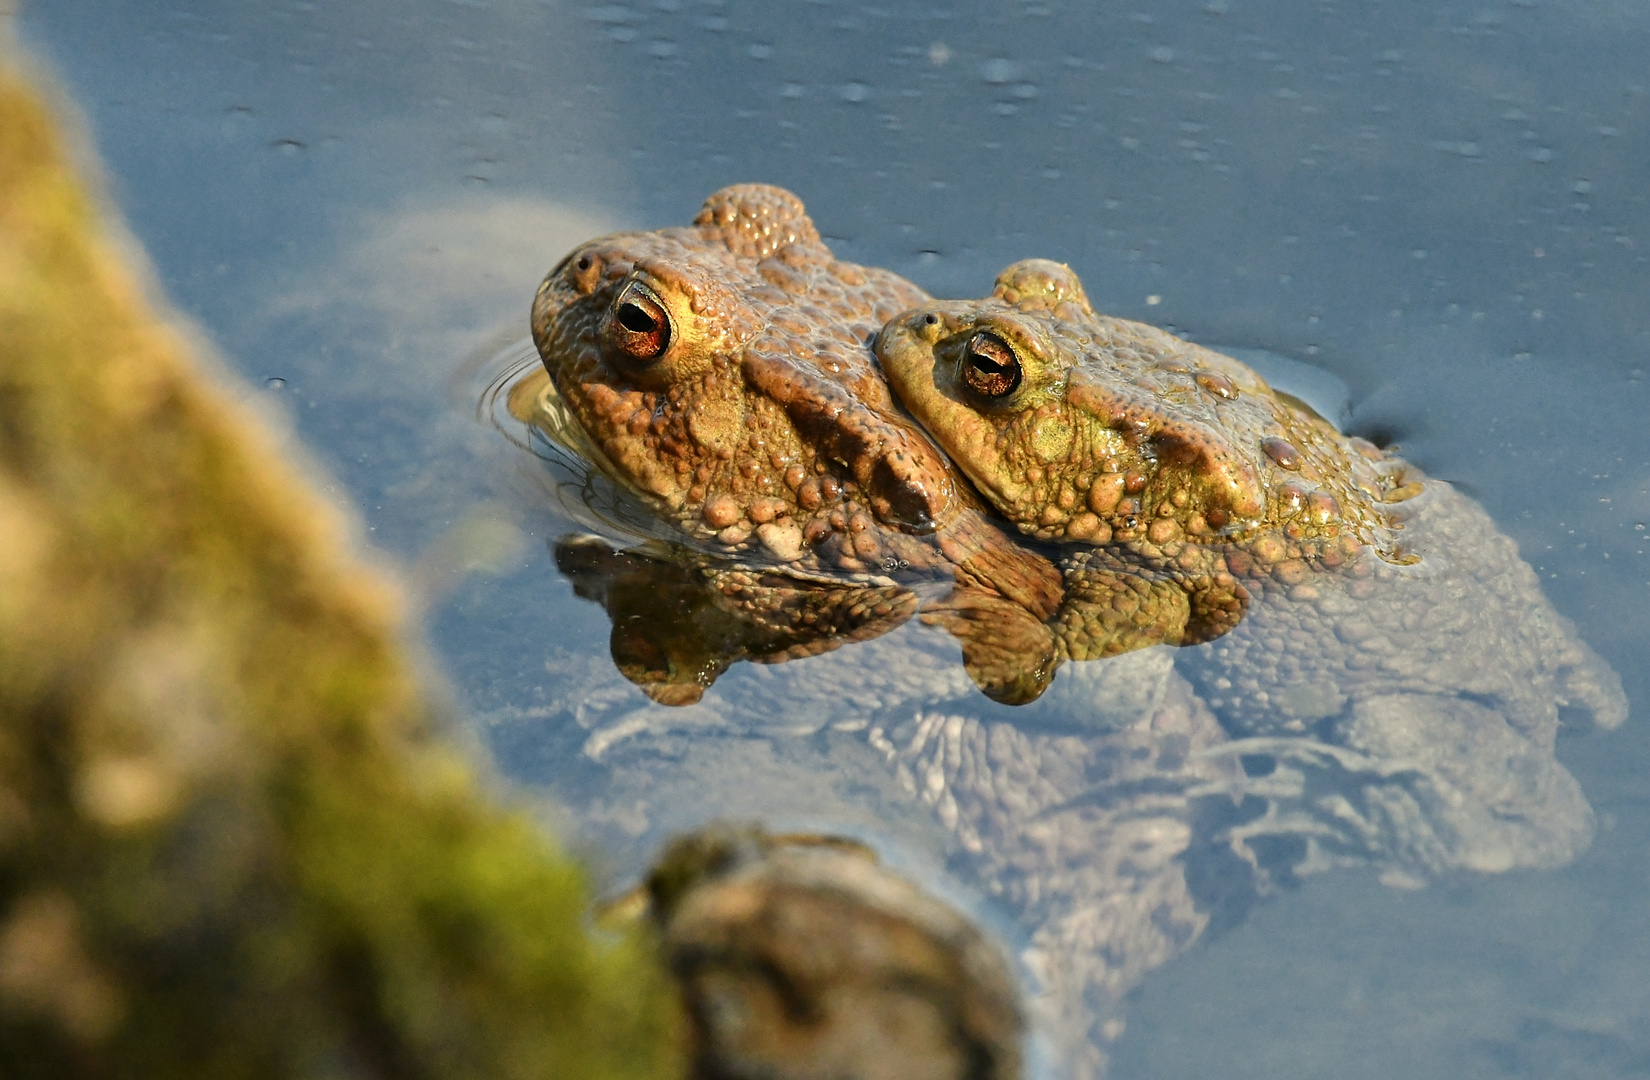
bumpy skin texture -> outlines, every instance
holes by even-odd
[[[728,552],[747,552],[783,563],[821,563],[854,571],[898,571],[901,562],[933,563],[934,546],[908,540],[946,526],[971,503],[943,456],[895,403],[876,372],[867,346],[883,321],[926,298],[918,288],[890,273],[835,260],[795,197],[777,188],[744,184],[713,193],[691,227],[621,234],[591,241],[570,254],[543,282],[532,311],[533,337],[555,386],[603,454],[634,487],[659,499],[688,536]],[[641,360],[623,350],[626,289],[640,284],[663,309],[669,325],[659,355]]]
[[[1257,577],[1248,616],[1234,632],[1189,654],[1182,666],[1232,729],[1257,734],[1358,727],[1363,745],[1377,739],[1372,730],[1434,714],[1462,731],[1459,737],[1487,747],[1513,729],[1539,746],[1550,746],[1561,719],[1574,727],[1614,729],[1624,721],[1627,707],[1618,676],[1580,638],[1542,595],[1534,573],[1483,510],[1446,483],[1410,472],[1423,490],[1393,511],[1413,563],[1396,564],[1365,555],[1344,572],[1320,574],[1295,585]]]
[[[1402,560],[1385,505],[1418,491],[1398,463],[1363,441],[1346,439],[1314,414],[1277,395],[1247,366],[1152,327],[1094,314],[1075,275],[1061,264],[1029,259],[1004,271],[990,300],[930,304],[891,322],[877,350],[895,390],[992,503],[1028,535],[1094,547],[1075,583],[1103,608],[1123,600],[1129,615],[1083,626],[1080,616],[1066,619],[1073,656],[1100,656],[1131,647],[1141,634],[1181,645],[1218,637],[1240,621],[1249,596],[1244,580],[1267,574],[1290,584],[1351,562],[1366,549]],[[970,383],[975,347],[982,333],[1013,353],[1017,367],[1012,391],[992,395]]]
[[[547,276],[532,307],[533,338],[556,391],[617,480],[646,496],[699,550],[799,573],[881,577],[884,581],[951,580],[956,594],[927,611],[957,634],[994,697],[1033,698],[1052,674],[1053,642],[1043,624],[1058,604],[1061,580],[1051,562],[1017,545],[991,521],[977,496],[917,424],[895,403],[876,368],[869,346],[882,322],[927,297],[897,275],[835,260],[794,196],[777,188],[744,184],[712,194],[691,227],[599,237],[572,252]]]
[[[1214,642],[1182,663],[1226,722],[1245,732],[1302,731],[1310,724],[1381,723],[1396,695],[1413,695],[1405,709],[1435,712],[1482,734],[1502,722],[1549,746],[1561,708],[1600,727],[1615,727],[1626,715],[1619,681],[1542,597],[1533,574],[1480,509],[1445,484],[1335,428],[1269,387],[1245,365],[1155,329],[1093,313],[1074,273],[1059,264],[1034,259],[1005,269],[990,300],[929,304],[894,320],[879,338],[878,355],[897,393],[996,507],[1027,533],[1072,544],[1060,636],[1067,656],[1106,655],[1120,638],[1154,633],[1172,643]]]

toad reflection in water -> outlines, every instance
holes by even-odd
[[[675,709],[639,702],[616,676],[570,656],[552,663],[563,705],[521,716],[550,739],[576,724],[599,785],[583,803],[586,823],[652,839],[720,813],[891,833],[908,848],[943,851],[966,882],[997,898],[1021,926],[1023,964],[1039,992],[1033,1015],[1073,1075],[1096,1075],[1123,1023],[1121,999],[1142,977],[1278,880],[1348,864],[1376,864],[1394,880],[1417,881],[1447,869],[1497,870],[1563,864],[1590,840],[1591,810],[1552,752],[1559,716],[1610,728],[1625,712],[1618,685],[1547,603],[1511,545],[1467,499],[1297,409],[1241,365],[1148,328],[1095,317],[1065,268],[1039,263],[1010,268],[992,301],[931,305],[894,320],[878,339],[884,364],[914,412],[1005,516],[1063,557],[1066,595],[1053,616],[1037,611],[1058,659],[1118,654],[1103,663],[1069,663],[1039,701],[1013,710],[982,699],[956,665],[956,644],[909,615],[925,601],[924,579],[868,575],[848,532],[794,553],[740,536],[756,497],[713,535],[706,509],[741,470],[650,474],[615,433],[653,431],[670,391],[629,403],[589,390],[585,410],[542,384],[512,396],[516,411],[647,499],[677,541],[629,549],[592,537],[564,538],[556,555],[579,591],[615,616],[614,657],[656,700],[693,702]],[[944,531],[924,532],[868,491],[898,470],[871,468],[851,474],[878,543],[911,551]],[[816,476],[838,475],[852,457],[834,450],[805,456],[819,426],[778,424]],[[610,281],[605,319],[649,325],[621,310],[641,258]],[[534,323],[539,344],[559,340],[542,292]],[[1017,401],[1050,414],[1047,426],[1014,428]],[[972,588],[966,559],[925,557]],[[860,390],[902,424],[873,374]],[[814,521],[798,483],[788,519]],[[737,658],[767,661],[710,685]],[[1127,340],[1120,365],[1095,342]],[[760,315],[739,339],[760,339]],[[1157,639],[1188,647],[1139,649]]]
[[[1071,1076],[1100,1076],[1107,1044],[1124,1030],[1124,996],[1149,972],[1280,884],[1337,866],[1373,865],[1394,883],[1416,883],[1440,872],[1556,866],[1570,860],[1591,839],[1591,810],[1545,739],[1444,728],[1424,712],[1312,733],[1234,738],[1174,664],[1178,650],[1162,647],[1066,667],[1041,700],[1012,709],[981,698],[957,664],[948,636],[915,620],[848,647],[799,623],[775,625],[772,613],[832,607],[832,583],[792,582],[790,602],[743,610],[703,567],[703,553],[652,543],[626,552],[589,535],[562,538],[555,555],[580,596],[602,602],[615,622],[615,654],[628,678],[664,685],[690,676],[695,659],[764,661],[727,674],[690,706],[667,708],[638,701],[611,666],[601,670],[570,654],[551,659],[559,705],[517,715],[512,740],[564,741],[569,728],[582,733],[587,788],[568,797],[595,836],[645,846],[717,814],[879,835],[881,846],[939,852],[967,887],[992,897],[1018,923],[1019,956],[1034,991],[1033,1020]],[[703,640],[725,644],[721,657],[691,651]]]

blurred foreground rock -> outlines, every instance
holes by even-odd
[[[395,596],[347,556],[337,520],[274,456],[272,440],[193,368],[180,338],[150,312],[138,281],[100,232],[92,204],[65,166],[51,120],[0,59],[0,1070],[7,1078],[178,1077],[641,1077],[675,1075],[676,1015],[666,981],[638,936],[589,936],[584,880],[527,819],[489,806],[457,754],[430,738],[430,717],[398,640]]]
[[[1021,1022],[1014,980],[1003,957],[962,915],[881,867],[868,849],[839,838],[769,835],[755,829],[711,828],[673,841],[647,882],[649,905],[691,1019],[696,1077],[721,1080],[1018,1080]]]

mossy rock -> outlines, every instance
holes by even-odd
[[[531,821],[485,798],[462,756],[442,742],[401,641],[395,591],[351,558],[337,516],[298,480],[249,413],[201,374],[181,336],[154,313],[139,279],[101,229],[94,205],[66,163],[53,119],[15,74],[0,70],[0,1043],[6,1077],[224,1077],[633,1078],[678,1075],[678,1019],[667,982],[644,939],[590,930],[584,878]]]

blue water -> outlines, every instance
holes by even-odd
[[[589,792],[581,730],[499,725],[488,718],[557,714],[571,663],[604,670],[608,620],[559,577],[547,545],[574,525],[526,457],[477,420],[463,362],[479,363],[520,337],[537,280],[572,244],[604,230],[685,223],[714,187],[759,179],[797,190],[838,255],[900,271],[938,295],[980,295],[1009,260],[1038,255],[1071,263],[1098,309],[1171,327],[1198,341],[1281,353],[1340,379],[1352,429],[1399,441],[1406,456],[1478,498],[1538,572],[1548,596],[1622,676],[1631,702],[1650,700],[1641,660],[1650,637],[1650,433],[1644,423],[1650,350],[1650,6],[1622,0],[1316,3],[1252,0],[1144,4],[729,2],[566,4],[520,0],[362,0],[346,4],[25,0],[18,24],[83,117],[114,204],[149,254],[161,289],[215,343],[243,394],[289,425],[326,485],[364,521],[364,539],[414,581],[437,662],[504,773],[564,798]],[[1593,848],[1564,870],[1447,877],[1419,890],[1391,889],[1357,868],[1310,877],[1151,974],[1131,998],[1111,1060],[1114,1077],[1609,1077],[1650,1075],[1650,730],[1636,714],[1621,731],[1559,743],[1601,822]],[[606,853],[616,876],[642,855]],[[968,898],[934,861],[934,884]]]

